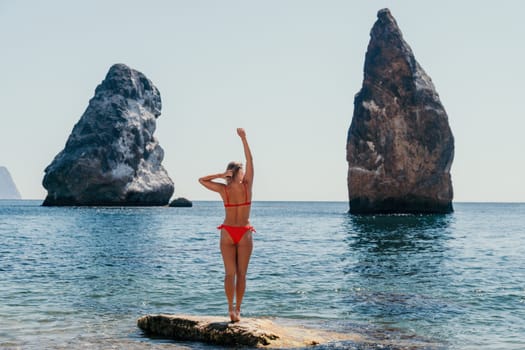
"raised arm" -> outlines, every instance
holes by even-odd
[[[240,137],[242,141],[245,156],[246,162],[245,175],[243,181],[244,181],[251,186],[253,184],[254,172],[253,159],[249,145],[246,136],[245,130],[241,128],[237,128],[237,133]]]

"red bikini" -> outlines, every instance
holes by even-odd
[[[217,229],[225,229],[233,240],[234,244],[238,244],[246,232],[250,231],[251,232],[256,232],[253,226],[248,225],[244,226],[232,226],[223,224],[219,226],[218,225]],[[227,188],[225,188],[225,192],[226,200],[224,204],[224,208],[234,207],[247,206],[252,204],[248,199],[248,192],[245,184],[243,183],[245,191],[245,201],[242,203],[230,203],[228,192]]]
[[[248,201],[248,193],[245,182],[244,184],[243,182],[245,193],[245,200],[243,203],[239,203],[231,204],[229,198],[227,187],[225,187],[225,190],[226,200],[224,204],[225,207],[237,207],[242,206],[251,205],[251,202]]]
[[[251,232],[256,232],[253,226],[248,225],[246,226],[235,226],[225,225],[223,224],[219,226],[218,225],[217,229],[225,229],[228,233],[232,239],[235,245],[238,244],[246,232],[250,231]]]

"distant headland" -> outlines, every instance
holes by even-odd
[[[4,166],[0,166],[0,199],[21,199],[21,196],[14,181],[13,180],[11,175],[8,169]]]

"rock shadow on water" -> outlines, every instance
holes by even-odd
[[[393,252],[401,250],[436,249],[442,244],[443,240],[448,238],[450,226],[453,220],[453,216],[446,214],[419,215],[413,214],[369,215],[355,215],[349,214],[348,219],[345,224],[347,232],[353,239],[352,245],[359,247],[363,245],[368,246],[375,246],[373,250],[380,251],[389,251]]]
[[[164,238],[167,224],[162,210],[154,208],[80,207],[53,207],[44,209],[47,215],[53,216],[57,223],[53,229],[54,233],[60,245],[56,249],[60,255],[61,264],[52,269],[60,276],[60,281],[68,285],[68,297],[59,302],[71,304],[77,310],[95,309],[110,313],[125,311],[137,307],[137,297],[142,291],[151,287],[151,276],[165,276],[168,272],[161,267],[168,265],[167,259],[152,258],[152,256],[164,256],[166,249]]]
[[[349,251],[357,260],[355,264],[347,267],[346,273],[358,274],[363,283],[375,278],[390,288],[398,288],[404,283],[426,282],[430,279],[445,278],[452,273],[443,263],[448,253],[447,248],[447,242],[452,235],[450,226],[454,218],[450,215],[381,215],[371,216],[349,215],[345,224],[347,233],[346,240]]]
[[[434,334],[446,334],[437,330],[446,326],[462,310],[446,297],[446,290],[454,273],[446,263],[448,252],[447,243],[452,237],[451,227],[454,220],[454,215],[398,215],[348,215],[344,224],[346,232],[345,240],[350,258],[344,267],[346,289],[350,291],[343,299],[350,317],[358,315],[377,327],[376,334],[387,336],[396,332],[391,329],[399,329],[400,334],[413,333],[414,337],[430,337]]]

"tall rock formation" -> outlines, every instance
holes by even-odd
[[[378,11],[378,18],[371,31],[371,37],[365,58],[363,86],[354,99],[354,112],[347,140],[348,182],[350,212],[360,214],[383,213],[447,213],[452,211],[452,200],[453,194],[450,171],[454,153],[454,139],[448,123],[448,117],[431,80],[416,60],[410,47],[404,40],[398,25],[388,9]]]
[[[157,205],[166,205],[174,191],[174,185],[161,163],[165,154],[154,135],[156,127],[156,120],[161,113],[161,100],[159,91],[148,78],[141,73],[122,64],[116,64],[111,67],[104,81],[96,88],[94,96],[70,135],[64,148],[46,169],[43,184],[48,193],[43,205],[47,206],[60,205],[106,205],[110,206]]]
[[[21,199],[21,196],[12,178],[10,173],[6,167],[0,165],[0,199]]]

